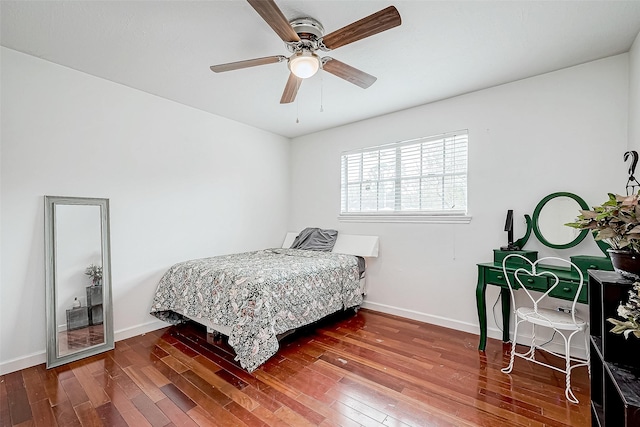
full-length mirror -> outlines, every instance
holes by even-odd
[[[45,196],[46,309],[47,327],[47,368],[54,367],[111,349],[114,345],[111,299],[109,221],[109,199]]]

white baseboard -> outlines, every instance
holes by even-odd
[[[41,351],[6,361],[0,362],[0,375],[3,375],[23,369],[42,364],[46,362],[46,351]],[[116,342],[146,333],[169,326],[168,323],[158,320],[153,320],[153,321],[123,329],[114,332],[114,339]]]
[[[364,301],[361,307],[377,311],[427,323],[475,334],[479,336],[479,325],[440,316],[433,315],[416,311],[374,302]],[[572,355],[579,358],[586,359],[586,349],[584,346],[584,341],[580,335],[573,341],[571,349]],[[564,343],[553,341],[545,347],[557,353],[564,354]],[[498,328],[487,327],[487,337],[502,340],[502,332]],[[531,335],[520,335],[517,343],[526,345],[531,342]],[[510,336],[514,335],[512,330]]]
[[[0,375],[4,375],[9,373],[41,364],[46,363],[46,351],[41,351],[17,358],[2,362],[0,362]]]
[[[116,342],[136,336],[142,335],[155,330],[170,326],[171,325],[160,320],[153,320],[153,321],[142,324],[119,330],[114,332],[114,338]]]
[[[419,321],[475,334],[479,334],[479,329],[478,325],[449,318],[438,316],[416,311],[368,301],[364,301],[361,307],[373,310]],[[495,329],[495,334],[489,328],[488,333],[491,337],[501,338],[502,334],[499,330]]]

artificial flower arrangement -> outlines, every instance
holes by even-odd
[[[637,338],[640,338],[640,282],[635,282],[632,289],[629,292],[629,301],[625,304],[620,304],[617,311],[618,315],[626,320],[623,321],[613,318],[609,318],[606,320],[615,325],[610,331],[617,334],[623,334],[627,339],[632,332]]]
[[[97,266],[93,264],[89,264],[91,265],[85,269],[85,274],[91,277],[94,286],[99,284],[102,278],[103,272],[102,266]]]

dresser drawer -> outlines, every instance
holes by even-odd
[[[547,277],[541,276],[530,276],[526,274],[521,274],[518,276],[525,286],[528,289],[546,292],[548,288],[548,282]]]
[[[490,269],[486,271],[486,282],[494,284],[507,286],[507,282],[503,271],[499,270]],[[511,273],[510,278],[512,278],[513,277]]]
[[[548,282],[546,277],[534,277],[523,274],[519,276],[525,286],[529,289],[545,292],[548,288]],[[503,271],[490,269],[486,274],[486,282],[500,285],[507,286],[507,282]],[[508,272],[510,282],[515,290],[520,288],[518,281],[514,280],[513,272]]]
[[[579,255],[570,257],[571,261],[582,271],[586,282],[587,278],[587,270],[599,270],[612,271],[613,267],[609,258],[603,257],[593,256]]]
[[[572,282],[566,282],[561,280],[559,284],[548,294],[552,297],[565,299],[568,300],[572,300],[576,293],[578,288],[578,283]],[[587,292],[588,285],[584,284],[579,295],[578,302],[584,303],[588,303]]]

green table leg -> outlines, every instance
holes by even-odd
[[[480,340],[478,348],[480,351],[484,351],[486,346],[487,334],[486,298],[485,294],[486,289],[485,276],[484,278],[485,269],[480,267],[478,269],[478,278],[476,292],[477,308],[480,330]]]
[[[511,310],[510,306],[511,300],[510,290],[507,288],[501,287],[501,291],[502,315],[503,323],[502,327],[503,333],[503,342],[509,342],[509,336],[510,314]]]

